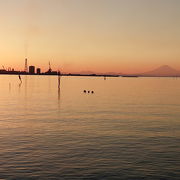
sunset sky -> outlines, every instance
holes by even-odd
[[[150,70],[159,66],[167,64],[175,68],[180,70],[180,0],[0,0],[0,20],[1,24],[0,29],[0,66],[11,67],[24,70],[24,58],[28,57],[28,65],[33,65],[40,67],[44,70],[48,69],[48,62],[50,61],[54,70],[60,68],[65,72],[78,72],[82,71],[105,72],[123,72],[127,73],[142,72]]]

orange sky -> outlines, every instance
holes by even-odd
[[[54,70],[60,68],[65,72],[93,71],[96,72],[122,72],[126,73],[143,72],[157,67],[161,65],[167,64],[180,70],[180,11],[180,1],[176,0],[91,0],[37,0],[2,0],[0,3],[0,20],[1,24],[0,33],[0,63],[6,67],[14,67],[18,69],[23,69],[25,56],[28,58],[28,64],[42,67],[45,71],[48,67],[48,62],[50,61]]]

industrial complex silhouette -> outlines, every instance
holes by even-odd
[[[63,73],[59,70],[55,71],[53,71],[51,67],[51,63],[49,62],[48,66],[49,66],[47,71],[42,73],[41,68],[37,67],[37,68],[33,65],[28,66],[28,61],[26,57],[25,62],[24,70],[22,71],[17,71],[13,68],[6,68],[3,66],[2,65],[3,69],[0,69],[0,74],[9,74],[26,75],[59,75],[60,72],[60,75],[69,76],[96,76],[113,77],[118,77],[118,75],[102,74],[89,74],[73,73]]]
[[[9,68],[7,69],[3,66],[2,65],[3,69],[0,69],[0,74],[20,74],[24,75],[22,74],[29,75],[27,74],[32,75],[58,75],[58,71],[52,71],[50,61],[49,63],[49,67],[48,71],[44,72],[41,72],[41,68],[38,67],[37,69],[36,67],[32,65],[28,67],[28,61],[26,57],[25,62],[25,64],[24,71],[17,71],[13,68]]]

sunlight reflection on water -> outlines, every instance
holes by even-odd
[[[180,101],[180,80],[171,78],[107,78],[107,79],[92,77],[62,77],[60,95],[58,90],[57,77],[53,76],[22,76],[23,84],[19,86],[18,76],[8,76],[0,75],[0,140],[1,144],[0,149],[0,178],[9,179],[139,179],[179,179],[180,156],[179,152],[180,128]],[[94,94],[83,93],[84,90],[94,91]]]

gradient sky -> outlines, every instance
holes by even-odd
[[[28,64],[42,67],[44,70],[48,68],[48,61],[50,61],[54,70],[60,68],[65,72],[93,71],[96,72],[143,72],[154,68],[161,65],[167,64],[180,70],[180,0],[0,0],[0,63],[6,67],[14,67],[17,69],[23,69],[25,56],[28,58]]]

